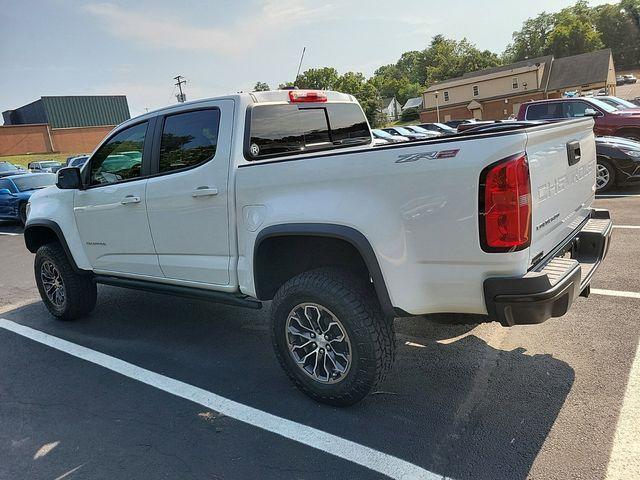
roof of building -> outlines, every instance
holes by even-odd
[[[381,101],[382,106],[386,107],[396,100],[395,97],[385,97],[387,98],[383,98]]]
[[[418,108],[422,106],[423,97],[421,96],[419,97],[411,98],[407,100],[405,104],[403,105],[402,109],[414,108]]]
[[[554,59],[548,84],[547,90],[559,90],[570,87],[576,87],[589,84],[606,82],[608,78],[611,54],[610,48],[598,51],[581,54],[573,56]]]
[[[93,95],[91,96],[44,96],[37,100],[21,107],[3,112],[5,125],[13,125],[43,123],[48,123],[53,128],[84,127],[88,126],[117,125],[130,118],[130,113],[125,95]]]
[[[465,73],[462,76],[449,79],[437,83],[430,86],[429,89],[453,82],[489,75],[502,72],[507,72],[526,67],[532,67],[541,64],[545,64],[545,71],[544,75],[548,75],[549,68],[548,67],[554,56],[549,55],[547,56],[539,57],[525,60],[506,65],[479,70]],[[543,77],[543,85],[547,79]]]

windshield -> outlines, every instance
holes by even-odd
[[[609,113],[619,110],[617,108],[610,105],[599,99],[593,98],[592,98],[588,100],[594,105]]]
[[[1,162],[0,165],[0,172],[8,172],[18,170],[18,168],[12,164],[5,162]]]
[[[406,128],[410,129],[415,132],[419,133],[432,134],[432,133],[425,129],[421,127],[417,126],[411,126]]]
[[[56,174],[39,174],[37,175],[31,175],[17,178],[13,178],[13,181],[19,191],[21,192],[43,188],[49,186],[54,185],[56,181]]]
[[[39,163],[41,167],[46,167],[46,168],[54,166],[61,166],[61,163],[56,161],[44,161]]]
[[[598,100],[605,102],[619,109],[638,108],[638,106],[626,100],[615,97],[610,98],[599,98]]]
[[[413,132],[405,128],[401,127],[395,127],[395,130],[401,134],[404,135],[415,135],[415,132]]]
[[[88,158],[88,156],[84,156],[82,157],[78,157],[74,159],[70,162],[70,166],[72,166],[76,167],[84,165]]]
[[[457,130],[445,124],[441,123],[435,123],[434,125],[438,126],[441,129],[447,132],[453,133],[457,133]]]
[[[371,131],[378,137],[383,138],[393,138],[393,135],[383,130],[375,129]]]

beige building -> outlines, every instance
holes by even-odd
[[[610,49],[556,59],[552,55],[523,61],[508,65],[474,72],[430,86],[423,95],[424,108],[420,115],[423,122],[445,121],[470,118],[489,120],[506,119],[517,114],[521,104],[528,101],[546,98],[558,98],[568,91],[584,91],[604,88],[611,94],[615,94],[616,85],[614,64]]]

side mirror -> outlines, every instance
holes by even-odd
[[[80,169],[77,167],[65,167],[58,170],[57,175],[57,179],[56,186],[60,189],[81,189],[83,185],[82,180]]]
[[[11,191],[9,189],[3,188],[1,189],[0,190],[0,195],[13,195]]]
[[[599,112],[598,112],[594,109],[590,108],[586,108],[588,109],[585,109],[584,114],[586,116],[595,117],[593,118],[600,116]]]

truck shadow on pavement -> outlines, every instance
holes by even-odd
[[[549,355],[530,355],[522,348],[500,350],[473,334],[473,326],[436,324],[421,318],[397,320],[398,350],[394,369],[379,389],[358,405],[341,409],[315,403],[293,388],[278,365],[272,351],[268,320],[269,305],[259,312],[109,287],[99,287],[99,304],[90,318],[71,323],[53,321],[40,302],[5,313],[4,317],[152,370],[279,416],[329,432],[413,463],[435,473],[454,479],[525,479],[561,409],[574,381],[574,371],[569,365]],[[214,454],[206,460],[193,456],[192,462],[217,461]]]

